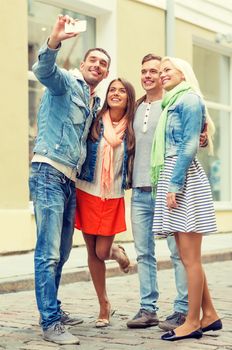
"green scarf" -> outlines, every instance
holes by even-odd
[[[159,176],[164,164],[165,144],[165,134],[166,124],[168,113],[168,108],[176,102],[178,98],[179,98],[186,93],[193,89],[191,87],[187,82],[183,81],[171,90],[166,93],[162,101],[161,106],[163,110],[159,119],[156,130],[154,136],[151,153],[151,183],[155,193],[156,191],[156,187],[158,182]]]

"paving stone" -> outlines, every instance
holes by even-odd
[[[81,344],[77,345],[62,346],[47,342],[42,339],[42,333],[38,324],[38,314],[33,291],[21,292],[0,295],[0,308],[1,312],[0,325],[0,350],[128,350],[225,350],[232,350],[231,332],[232,326],[232,312],[231,308],[232,300],[231,289],[232,285],[230,278],[232,267],[232,261],[208,263],[205,268],[215,306],[223,320],[223,330],[217,334],[206,335],[199,340],[185,340],[178,342],[165,342],[160,339],[162,332],[158,327],[134,330],[126,328],[126,322],[139,310],[139,286],[137,274],[123,275],[107,279],[108,294],[112,305],[112,309],[116,310],[111,319],[111,326],[103,329],[95,329],[95,321],[99,311],[97,298],[91,281],[73,283],[60,287],[60,297],[63,302],[63,309],[83,317],[84,323],[73,327],[69,327],[69,331],[80,338]],[[160,294],[158,315],[161,319],[172,313],[172,304],[176,294],[173,270],[163,270],[158,272]]]

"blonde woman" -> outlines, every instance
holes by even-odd
[[[208,113],[195,75],[190,65],[186,61],[176,58],[166,57],[161,60],[160,75],[162,85],[166,93],[162,102],[163,111],[156,130],[152,152],[152,181],[156,195],[156,202],[153,228],[156,235],[174,235],[175,237],[180,257],[186,270],[188,285],[188,294],[189,310],[185,322],[180,326],[162,336],[163,340],[173,341],[188,338],[201,338],[204,332],[211,330],[218,330],[222,328],[222,323],[212,303],[208,288],[206,277],[201,262],[201,250],[202,236],[217,232],[216,223],[212,197],[209,182],[196,156],[199,145],[199,136],[207,122],[208,128],[208,147],[212,153],[212,135],[214,131],[213,123]]]

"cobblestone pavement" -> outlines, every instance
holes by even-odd
[[[61,286],[60,296],[63,301],[63,308],[67,311],[76,312],[84,318],[84,323],[70,328],[71,332],[80,338],[81,345],[60,346],[42,340],[41,331],[38,325],[38,316],[33,291],[22,292],[0,295],[0,349],[19,350],[75,350],[152,350],[170,350],[178,348],[180,350],[213,350],[232,349],[232,282],[231,277],[232,261],[205,264],[205,268],[215,305],[223,321],[223,330],[217,334],[205,335],[201,340],[187,340],[171,343],[160,340],[161,331],[157,326],[142,330],[126,329],[126,321],[132,317],[138,309],[138,302],[139,294],[137,274],[123,275],[107,279],[108,290],[112,306],[116,311],[111,320],[111,326],[102,330],[94,328],[94,322],[98,312],[98,307],[96,297],[91,282],[80,282]],[[160,293],[159,308],[159,314],[160,320],[172,312],[172,302],[175,296],[173,270],[160,270],[158,273]]]

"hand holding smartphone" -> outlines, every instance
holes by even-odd
[[[87,28],[87,21],[85,20],[79,20],[74,23],[65,23],[65,33],[69,34],[70,33],[76,33],[85,32]]]

